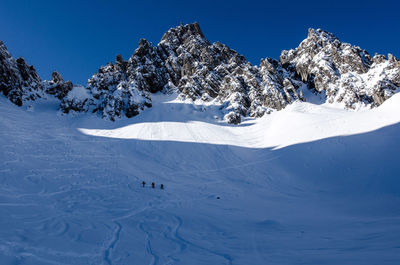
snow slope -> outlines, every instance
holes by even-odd
[[[173,96],[157,96],[152,107],[133,119],[124,119],[111,123],[90,115],[62,116],[54,111],[57,107],[57,101],[38,102],[27,111],[0,97],[0,258],[1,264],[365,264],[400,264],[400,165],[397,154],[400,147],[400,94],[396,94],[377,109],[355,112],[339,109],[330,106],[296,103],[283,110],[256,120],[248,120],[235,127],[222,122],[215,107],[187,104],[173,100]],[[140,187],[141,180],[165,184],[165,190]]]
[[[139,122],[113,129],[88,129],[80,128],[81,132],[89,135],[123,139],[128,139],[189,142],[211,144],[224,144],[252,148],[258,148],[283,147],[299,143],[307,142],[340,135],[349,135],[367,132],[400,122],[400,95],[391,99],[378,109],[358,111],[347,110],[333,104],[317,105],[298,101],[281,111],[266,115],[258,120],[249,120],[240,126],[224,126],[208,117],[208,122],[203,121],[213,111],[212,106],[197,105],[193,107],[191,103],[186,104],[178,100],[165,101],[165,96],[159,96],[154,99],[154,105],[162,116],[154,115],[154,111],[149,111],[137,120]],[[214,110],[214,117],[218,115],[218,111]],[[177,121],[171,121],[171,117]],[[207,111],[208,106],[212,108]],[[197,120],[192,119],[197,116]]]

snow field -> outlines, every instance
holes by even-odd
[[[398,154],[400,143],[400,94],[396,94],[377,109],[356,112],[346,111],[327,105],[296,103],[279,112],[235,126],[222,123],[216,107],[207,105],[204,112],[202,107],[174,101],[172,96],[156,95],[152,108],[131,119],[108,122],[89,115],[62,116],[54,111],[56,104],[50,101],[38,103],[27,112],[0,97],[0,159],[0,264],[398,264],[400,260],[400,188]],[[165,184],[165,190],[140,187],[141,180]]]

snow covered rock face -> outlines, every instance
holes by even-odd
[[[388,60],[382,55],[376,55],[372,58],[366,51],[356,46],[341,42],[332,34],[319,29],[309,29],[308,36],[295,50],[283,51],[280,58],[282,66],[291,74],[291,80],[299,80],[305,82],[310,90],[314,90],[318,93],[324,91],[326,94],[326,100],[330,103],[342,103],[346,108],[355,109],[362,106],[377,106],[390,97],[399,86],[400,66],[399,62],[392,54]]]
[[[113,121],[117,118],[121,118],[122,116],[133,117],[146,107],[151,107],[150,90],[146,82],[154,82],[155,74],[147,79],[147,74],[146,65],[141,65],[140,69],[135,69],[135,64],[131,62],[136,55],[135,54],[143,47],[139,47],[129,61],[125,62],[122,57],[118,55],[114,64],[110,63],[103,67],[88,80],[88,85],[86,88],[80,87],[74,87],[62,101],[60,107],[64,113],[68,113],[72,111],[77,112],[85,112],[89,111],[101,114],[103,118],[108,119]],[[146,62],[146,58],[142,60]]]
[[[241,116],[259,117],[274,109],[280,109],[294,100],[301,98],[297,94],[296,90],[298,86],[294,86],[287,79],[289,92],[285,90],[284,79],[267,70],[263,72],[256,67],[251,65],[246,59],[235,51],[219,42],[212,44],[205,38],[198,23],[178,26],[166,32],[158,45],[154,47],[151,43],[143,39],[139,41],[139,46],[128,61],[124,61],[119,55],[114,64],[110,63],[103,67],[89,79],[87,90],[91,98],[86,100],[84,105],[81,100],[73,100],[69,97],[65,98],[61,106],[62,110],[67,113],[71,110],[79,111],[86,111],[90,110],[101,113],[103,117],[112,120],[123,115],[130,117],[136,115],[145,107],[151,107],[150,93],[175,89],[179,90],[181,99],[200,100],[206,102],[215,102],[221,106],[226,115],[225,118],[227,122],[236,124],[241,122]],[[285,71],[280,67],[277,71],[274,67],[273,72]],[[78,105],[84,107],[79,109]]]
[[[44,92],[55,96],[61,100],[60,108],[64,113],[77,112],[92,112],[112,121],[121,117],[132,117],[139,114],[141,110],[152,106],[151,94],[161,91],[165,92],[176,91],[180,93],[179,98],[219,105],[227,123],[239,124],[243,117],[260,117],[275,110],[281,110],[296,100],[307,101],[303,92],[313,92],[305,95],[322,94],[328,103],[340,103],[344,108],[356,109],[367,106],[374,107],[381,104],[398,90],[400,85],[400,62],[393,56],[376,55],[372,58],[365,50],[340,41],[332,34],[319,29],[309,29],[308,36],[296,49],[282,52],[280,61],[269,58],[261,60],[260,66],[253,66],[240,54],[220,42],[210,43],[205,37],[197,22],[170,29],[163,35],[159,44],[155,46],[141,38],[138,47],[126,62],[119,54],[114,63],[109,63],[101,68],[89,79],[86,87],[78,86],[74,87],[70,81],[65,82],[58,72],[53,73],[52,80],[42,82],[33,67],[27,65],[22,58],[14,60],[7,51],[4,45],[0,42],[0,89],[15,104],[22,105],[25,100],[38,98]]]
[[[151,107],[151,93],[176,89],[180,94],[180,98],[219,104],[224,113],[226,122],[237,124],[246,116],[259,117],[274,110],[280,110],[296,100],[307,101],[302,92],[308,90],[316,94],[323,92],[328,103],[340,103],[346,108],[356,109],[365,106],[379,106],[398,89],[400,72],[399,62],[393,55],[388,59],[381,55],[377,55],[373,58],[364,50],[346,43],[342,43],[332,34],[321,30],[310,29],[308,36],[295,50],[283,51],[279,61],[269,58],[262,60],[260,66],[253,66],[242,56],[225,45],[218,42],[211,44],[204,36],[198,24],[194,23],[173,28],[165,33],[157,47],[142,39],[131,58],[126,62],[119,56],[114,63],[101,68],[89,81],[87,88],[92,99],[85,101],[93,107],[85,106],[82,111],[92,110],[111,120],[124,115],[130,117],[136,115],[145,107]],[[67,113],[69,107],[78,111],[79,107],[70,104],[62,104],[62,109]],[[78,100],[77,105],[83,105]]]
[[[283,79],[276,76],[267,70],[263,71],[247,62],[245,58],[225,45],[218,42],[210,44],[201,31],[199,24],[195,23],[171,29],[165,34],[157,47],[165,60],[165,65],[171,81],[179,90],[182,98],[189,98],[193,100],[213,101],[222,105],[223,110],[226,114],[225,121],[236,124],[241,122],[241,116],[259,117],[269,112],[273,109],[280,109],[292,101],[291,95],[287,94],[290,98],[288,99],[284,93]],[[275,67],[270,71],[276,71]]]
[[[0,89],[7,98],[15,104],[19,106],[22,106],[24,102],[42,97],[43,93],[43,88],[41,80],[33,66],[28,66],[23,58],[14,59],[7,50],[3,42],[0,41]]]
[[[43,81],[43,83],[44,89],[47,94],[50,94],[55,96],[59,99],[63,99],[68,93],[68,92],[72,90],[73,86],[72,82],[70,81],[64,81],[64,80],[61,75],[57,72],[53,72],[52,75],[52,80],[50,81]]]

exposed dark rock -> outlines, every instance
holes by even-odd
[[[225,121],[228,123],[233,124],[237,124],[241,123],[241,115],[239,113],[235,112],[231,111],[233,112],[230,112],[224,116]]]
[[[22,106],[25,101],[30,100],[34,100],[41,97],[43,94],[43,89],[41,80],[33,66],[28,66],[23,58],[19,58],[16,60],[10,55],[3,42],[0,41],[0,90],[10,101],[19,106]]]
[[[68,92],[72,90],[73,86],[72,82],[70,81],[64,81],[64,80],[61,75],[57,72],[53,72],[52,75],[52,80],[48,81],[43,81],[44,87],[45,92],[52,95],[56,96],[60,100],[64,98],[68,93]]]

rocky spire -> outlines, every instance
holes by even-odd
[[[43,81],[44,89],[44,91],[48,94],[56,96],[60,100],[64,98],[68,93],[68,92],[72,90],[73,86],[72,82],[70,81],[66,81],[62,78],[61,74],[56,71],[52,73],[52,79],[49,81]]]

